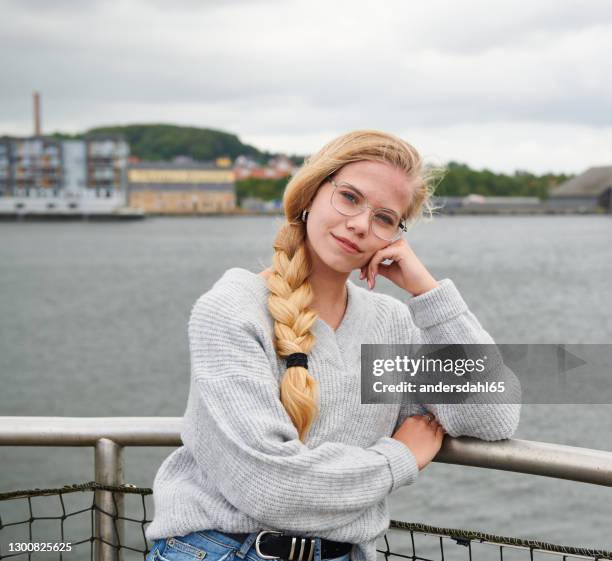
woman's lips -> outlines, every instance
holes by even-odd
[[[356,254],[360,252],[359,251],[353,247],[342,241],[332,234],[332,236],[336,241],[341,248],[348,252],[352,254]]]

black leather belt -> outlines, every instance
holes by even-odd
[[[288,561],[313,561],[314,555],[315,538],[287,535],[276,531],[264,530],[257,537],[255,544],[257,554],[264,559],[282,559]],[[334,541],[321,538],[321,559],[331,559],[342,556],[350,552],[352,548],[352,543]],[[222,532],[226,535],[242,543],[250,535],[247,533],[236,533]]]

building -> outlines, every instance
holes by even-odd
[[[555,206],[587,210],[602,209],[608,212],[612,212],[612,166],[591,167],[583,173],[565,182],[551,191],[549,200],[550,204]]]
[[[282,200],[274,200],[266,201],[257,197],[244,197],[241,202],[241,209],[251,212],[263,213],[282,214],[283,212],[283,207]]]
[[[125,194],[127,183],[127,159],[129,155],[129,145],[125,142],[118,138],[91,138],[86,140],[86,157],[87,171],[86,184],[89,192],[95,192],[97,196],[110,196],[119,189]]]
[[[13,137],[0,137],[0,210],[38,211],[51,210],[84,210],[95,208],[106,211],[125,205],[127,181],[127,158],[129,154],[129,146],[121,137],[87,137],[82,140],[64,140],[42,136],[21,138]]]
[[[234,163],[234,171],[237,179],[255,178],[260,179],[281,179],[295,174],[298,168],[291,161],[287,156],[281,155],[268,159],[268,166],[261,166],[254,160],[246,156],[239,156]]]
[[[235,175],[225,158],[209,163],[195,162],[187,158],[178,158],[171,162],[143,162],[130,164],[128,170],[128,202],[130,207],[141,208],[147,213],[158,214],[202,214],[231,212],[236,208]]]

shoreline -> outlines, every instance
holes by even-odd
[[[0,221],[67,221],[71,220],[104,221],[140,220],[150,217],[232,217],[255,216],[273,216],[284,217],[283,209],[265,210],[244,209],[237,207],[228,211],[171,213],[165,212],[148,212],[141,208],[124,206],[112,208],[98,209],[94,208],[84,209],[47,209],[43,208],[33,209],[16,209],[0,208]],[[436,207],[433,217],[458,215],[509,216],[548,215],[593,215],[612,216],[612,208],[608,209],[600,206],[582,205],[552,205],[547,203],[528,205],[491,204],[469,204],[464,206],[452,205]]]
[[[212,217],[228,217],[232,218],[250,216],[285,216],[282,212],[249,211],[231,212],[191,213],[151,213],[139,212],[134,208],[135,212],[99,212],[95,213],[57,212],[0,212],[0,222],[41,221],[114,221],[139,220],[155,217],[190,218],[197,217],[205,218]],[[548,208],[526,209],[506,209],[492,208],[488,209],[474,208],[456,208],[434,213],[434,217],[445,216],[465,215],[476,216],[516,216],[539,215],[591,215],[612,216],[611,212],[606,212],[602,209],[554,209]]]

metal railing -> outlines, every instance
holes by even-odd
[[[127,446],[181,446],[180,431],[182,418],[172,417],[112,417],[90,418],[40,417],[0,417],[0,446],[89,446],[95,449],[94,460],[95,482],[104,485],[118,486],[123,484],[123,448]],[[501,470],[564,479],[612,487],[612,452],[539,442],[514,439],[492,442],[465,437],[455,438],[447,437],[434,461],[452,464]],[[95,514],[96,553],[96,561],[111,561],[116,558],[114,544],[121,543],[123,528],[101,513],[114,510],[119,518],[123,513],[123,502],[107,491],[96,490],[96,500],[102,507]]]

